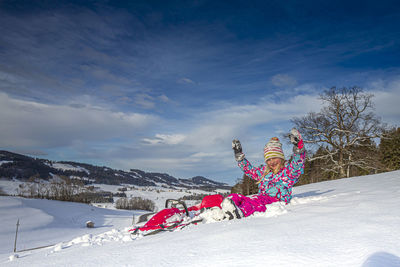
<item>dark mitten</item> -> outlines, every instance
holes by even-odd
[[[244,158],[244,153],[243,155],[241,144],[239,140],[235,139],[232,142],[232,148],[234,151],[235,160],[238,161],[238,162],[243,160]]]

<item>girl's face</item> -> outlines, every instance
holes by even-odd
[[[277,171],[277,168],[280,168],[282,163],[282,159],[280,158],[271,158],[266,161],[268,162],[266,162],[269,168],[274,171]]]

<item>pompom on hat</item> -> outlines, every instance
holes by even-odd
[[[264,150],[264,158],[266,163],[268,159],[275,158],[280,158],[284,160],[285,159],[284,154],[282,149],[282,145],[277,137],[272,137],[269,142],[265,145]]]

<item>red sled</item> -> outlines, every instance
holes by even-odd
[[[163,231],[172,231],[178,228],[182,228],[190,224],[196,224],[202,221],[201,219],[197,220],[192,220],[192,218],[196,216],[206,209],[218,206],[220,207],[223,200],[223,195],[216,194],[212,195],[205,196],[200,204],[193,206],[188,208],[184,202],[179,200],[169,199],[166,200],[165,209],[162,210],[155,214],[154,213],[142,215],[137,222],[142,222],[150,216],[153,215],[147,222],[144,226],[134,228],[129,230],[133,234],[140,235],[138,234],[147,235],[154,234]],[[182,209],[177,208],[178,204],[182,206]]]

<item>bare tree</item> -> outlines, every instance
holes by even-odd
[[[292,121],[301,132],[306,143],[316,144],[322,147],[324,151],[323,155],[308,159],[311,161],[319,159],[324,159],[328,162],[323,169],[328,172],[334,173],[337,177],[350,177],[350,171],[352,167],[370,171],[376,170],[379,168],[378,164],[374,163],[375,157],[360,156],[356,151],[363,151],[370,150],[372,155],[375,149],[373,139],[381,137],[384,126],[375,115],[372,111],[373,107],[372,99],[373,95],[366,93],[359,87],[345,88],[338,89],[334,87],[329,90],[325,91],[320,97],[324,105],[319,113],[312,112],[303,117],[293,119]]]

